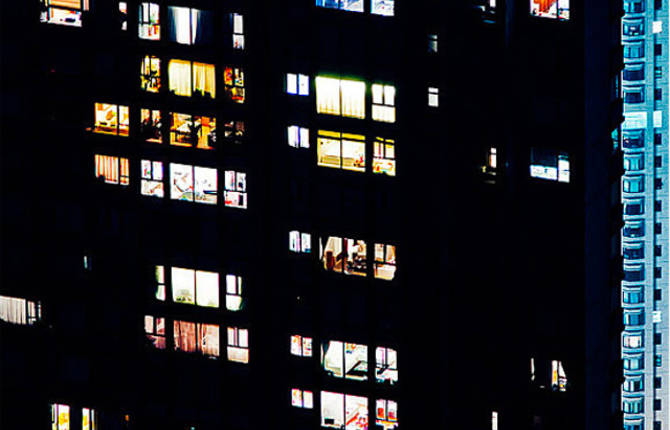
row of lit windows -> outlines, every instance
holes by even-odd
[[[172,267],[165,271],[165,266],[157,265],[155,269],[155,288],[154,297],[160,301],[165,301],[169,295],[174,303],[194,305],[204,307],[219,308],[220,284],[220,278],[218,272]],[[243,308],[244,300],[242,295],[243,287],[243,277],[228,273],[225,277],[225,305],[227,310],[238,311]]]
[[[52,430],[72,430],[77,429],[71,419],[71,409],[70,405],[54,403],[50,405],[51,411],[51,424]],[[81,408],[81,430],[98,430],[98,414],[93,408]]]
[[[364,118],[364,100],[365,84],[359,81],[336,79],[336,78],[316,77],[317,97],[317,112],[356,118]],[[371,88],[372,96],[372,116],[374,120],[385,122],[395,122],[395,87],[391,85],[379,84],[373,84]],[[286,73],[286,93],[293,95],[308,96],[310,91],[309,76],[304,74]],[[439,89],[434,87],[428,87],[428,107],[439,107]],[[321,89],[322,97],[318,96]],[[345,109],[340,108],[341,104]],[[437,45],[435,40],[435,50]]]
[[[170,196],[171,200],[177,200],[216,205],[218,198],[218,178],[217,169],[205,167],[174,163],[169,163],[170,179]],[[95,154],[95,177],[103,179],[106,183],[126,186],[130,185],[130,176],[129,159],[114,156]],[[165,178],[162,161],[148,160],[141,160],[141,194],[161,198],[165,197]],[[224,170],[224,203],[226,207],[247,209],[246,173],[229,170]]]
[[[167,24],[169,41],[185,44],[211,43],[213,32],[213,14],[208,11],[184,7],[168,6]],[[82,12],[89,9],[88,0],[42,0],[43,8],[40,22],[82,27]],[[160,6],[155,3],[144,2],[139,4],[138,19],[139,38],[150,40],[160,40]],[[556,19],[564,21],[570,19],[570,7],[569,0],[530,0],[530,16]],[[315,0],[316,7],[342,10],[363,13],[365,5],[364,0]],[[233,38],[233,48],[244,49],[243,21],[241,15],[234,13],[229,15]],[[370,14],[385,16],[394,16],[394,0],[369,0]],[[476,1],[476,6],[489,16],[496,10],[496,0]],[[126,2],[119,2],[119,9],[123,16],[127,16]],[[121,28],[126,31],[127,24],[124,18]]]
[[[215,117],[173,112],[163,115],[160,110],[141,108],[140,113],[139,136],[144,141],[159,144],[163,142],[163,118],[166,118],[170,145],[209,150],[216,148],[217,136],[217,122]],[[128,106],[104,103],[94,103],[94,126],[92,130],[94,133],[114,135],[125,137],[129,136],[130,123]],[[243,121],[224,121],[223,126],[224,132],[223,136],[224,140],[240,143],[245,134],[245,125]]]
[[[168,81],[168,91],[174,95],[188,97],[198,97],[216,99],[216,68],[213,64],[177,59],[169,59],[167,71]],[[161,82],[161,58],[153,56],[146,56],[141,60],[140,69],[140,86],[143,91],[158,93],[162,87]],[[236,103],[245,103],[245,91],[244,72],[242,68],[231,66],[224,66],[223,73],[224,90],[227,98]]]
[[[33,301],[22,298],[12,297],[0,295],[0,320],[8,323],[22,325],[33,325],[41,320],[41,306],[40,302]]]
[[[570,162],[567,154],[563,152],[558,152],[541,148],[531,148],[530,171],[530,176],[537,178],[561,182],[570,182]]]
[[[357,239],[343,238],[335,236],[328,236],[319,239],[320,262],[325,270],[349,275],[362,276],[367,276],[367,246],[366,241]],[[395,276],[396,266],[396,248],[392,245],[375,243],[374,248],[374,277],[380,279],[389,280],[393,280]]]
[[[219,358],[219,325],[177,320],[173,320],[170,326],[168,318],[145,315],[144,320],[144,330],[146,338],[150,341],[154,348],[161,349],[166,349],[170,335],[173,342],[173,350],[182,352],[200,354],[210,358]],[[236,327],[227,327],[227,359],[232,362],[249,363],[249,350],[248,329]]]
[[[326,8],[337,9],[354,12],[364,12],[364,0],[316,0],[316,6]],[[394,0],[369,0],[370,8],[369,12],[373,14],[385,16],[394,16]]]
[[[214,37],[214,14],[210,11],[193,8],[172,6],[167,6],[167,41],[188,45],[204,44],[211,43]],[[141,3],[139,7],[138,26],[139,38],[149,40],[160,40],[161,36],[160,17],[160,5],[153,3]],[[229,13],[228,17],[230,29],[232,36],[232,48],[237,49],[244,49],[245,42],[243,16],[237,13]]]
[[[564,392],[567,391],[568,385],[568,378],[561,360],[551,360],[550,376],[549,385],[552,391]],[[536,363],[534,358],[530,358],[530,378],[531,382],[543,384],[543,380],[536,373]],[[545,386],[539,385],[543,388]]]
[[[331,340],[321,342],[321,360],[320,365],[327,375],[332,377],[360,381],[368,381],[368,345]],[[391,348],[379,346],[375,350],[375,382],[380,383],[388,383],[392,385],[398,382],[398,370],[397,351]],[[290,339],[290,354],[301,357],[313,357],[313,338],[299,335],[292,335]]]
[[[365,241],[331,236],[319,238],[320,260],[325,270],[352,275],[367,276],[367,246]],[[378,279],[393,280],[395,276],[396,266],[396,246],[387,244],[374,243],[374,277]],[[312,249],[311,234],[294,230],[289,232],[289,250],[296,253],[310,254]]]
[[[366,168],[365,143],[365,136],[361,135],[322,130],[318,130],[317,145],[317,162],[319,166],[336,168],[360,172],[364,172]],[[372,172],[378,174],[385,174],[391,176],[395,176],[396,171],[395,140],[376,137],[373,146]],[[292,125],[287,128],[288,142],[290,147],[306,149],[310,148],[310,133],[308,128]]]
[[[321,391],[321,426],[325,428],[332,428],[352,430],[368,430],[368,398],[333,392]],[[383,399],[377,399],[375,405],[376,428],[391,430],[398,428],[398,406],[395,401]],[[296,408],[313,409],[314,405],[314,397],[312,391],[294,388],[291,391],[291,405]]]
[[[168,41],[186,45],[205,44],[213,42],[215,33],[214,14],[210,11],[193,8],[173,6],[167,6],[167,14],[166,37]],[[82,27],[82,11],[89,11],[89,0],[41,0],[43,6],[40,18],[40,22],[78,27]],[[140,39],[157,41],[161,39],[161,28],[160,5],[155,3],[143,2],[138,5],[138,35]],[[237,13],[229,13],[228,18],[231,35],[231,41],[233,49],[244,49],[245,43],[243,15]],[[119,12],[121,16],[121,30],[127,30],[127,2],[119,2]]]

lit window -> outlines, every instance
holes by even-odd
[[[368,363],[367,354],[367,345],[358,344],[336,341],[322,342],[321,349],[321,363],[323,368],[327,374],[334,377],[363,381],[367,380]]]
[[[225,121],[224,124],[224,139],[228,142],[237,144],[241,144],[243,139],[245,135],[245,123],[242,121]]]
[[[232,29],[232,45],[234,49],[238,49],[243,50],[245,45],[245,38],[243,28],[243,15],[236,13],[231,13],[230,17]]]
[[[162,143],[162,131],[161,114],[160,110],[154,110],[142,108],[141,111],[141,121],[139,131],[140,138],[147,142],[158,143]]]
[[[224,67],[224,85],[227,96],[230,100],[236,103],[244,103],[245,99],[244,74],[243,69],[238,67]]]
[[[288,127],[288,144],[293,147],[298,148],[310,148],[309,139],[309,130],[310,129],[294,125]]]
[[[482,172],[489,175],[494,176],[497,174],[497,148],[491,147],[487,152],[486,158],[486,162],[482,166]]]
[[[295,388],[291,390],[291,403],[293,407],[312,409],[313,407],[313,392],[305,390],[295,389]]]
[[[32,325],[41,320],[41,307],[40,302],[29,301],[23,298],[19,298],[4,296],[0,296],[0,320],[13,324],[26,325]]]
[[[488,162],[488,166],[492,169],[496,169],[497,167],[497,150],[494,146],[489,149]]]
[[[139,4],[138,19],[138,24],[139,38],[149,40],[160,40],[160,21],[159,4],[143,2]]]
[[[40,17],[40,22],[54,24],[78,27],[82,27],[82,12],[89,10],[89,0],[42,0],[42,9]]]
[[[395,150],[395,143],[393,139],[387,139],[380,137],[376,137],[374,143],[372,172],[378,174],[385,174],[391,176],[395,176],[396,171]]]
[[[232,311],[240,311],[243,307],[242,284],[243,278],[240,276],[229,274],[226,277],[226,309]]]
[[[70,423],[70,406],[62,404],[51,404],[51,414],[52,430],[71,430]]]
[[[128,136],[129,132],[129,110],[127,106],[103,103],[95,103],[95,126],[93,132],[98,133],[109,134],[123,136]]]
[[[175,303],[179,303],[218,308],[219,306],[219,274],[215,272],[204,271],[174,267],[171,268],[171,276],[172,298]]]
[[[309,76],[302,74],[286,73],[286,91],[288,94],[305,96],[309,95]]]
[[[174,95],[191,97],[192,95],[214,99],[215,97],[215,66],[210,64],[173,59],[168,63],[169,91]]]
[[[433,53],[437,53],[438,51],[438,35],[436,34],[429,34],[428,37],[428,52]]]
[[[531,148],[530,176],[537,178],[568,183],[570,182],[570,164],[568,156],[566,153],[536,148]]]
[[[129,185],[129,162],[127,158],[121,158],[113,156],[95,154],[95,177],[104,179],[105,183],[112,184],[119,184],[125,186]]]
[[[292,252],[301,253],[311,253],[311,235],[308,233],[302,233],[298,231],[289,231],[289,248]]]
[[[321,7],[328,8],[337,9],[356,12],[364,12],[364,0],[316,0],[316,6]]]
[[[391,400],[379,399],[376,402],[376,426],[385,430],[392,430],[398,428],[397,408],[398,410],[397,402]]]
[[[164,266],[160,265],[155,265],[155,277],[156,283],[155,298],[161,301],[165,301],[166,297],[166,291],[165,270]]]
[[[127,3],[125,2],[119,2],[119,11],[121,23],[121,30],[126,32],[127,28]]]
[[[163,163],[159,161],[141,160],[141,195],[153,196],[161,198],[164,197],[163,170]]]
[[[304,357],[312,357],[312,346],[313,340],[309,337],[305,337],[298,335],[291,335],[290,351],[292,355]]]
[[[82,408],[82,430],[97,430],[97,413],[94,409],[88,408]]]
[[[378,279],[389,280],[393,280],[395,275],[396,267],[396,254],[395,246],[384,244],[375,244],[375,254],[374,273],[374,277]]]
[[[662,21],[653,21],[652,26],[652,30],[654,34],[661,33],[662,31],[663,26],[662,25]]]
[[[176,200],[182,200],[208,204],[217,204],[217,170],[213,168],[208,168],[174,163],[170,163],[171,199]]]
[[[375,374],[376,382],[381,383],[388,383],[392,385],[398,382],[398,374],[397,351],[393,349],[385,347],[377,347],[375,353]]]
[[[174,42],[187,45],[209,43],[213,37],[213,16],[211,12],[192,8],[168,6],[167,13],[168,40]]]
[[[491,426],[491,430],[499,430],[498,423],[498,412],[494,411],[492,411]]]
[[[209,357],[214,358],[219,356],[219,325],[198,323],[175,320],[173,323],[174,335],[174,350],[191,353],[198,352]]]
[[[161,349],[166,349],[166,329],[165,318],[156,317],[148,315],[145,315],[144,320],[144,326],[145,334],[146,338],[150,341],[154,348]]]
[[[160,60],[158,57],[150,56],[145,56],[141,63],[141,69],[140,73],[141,77],[141,89],[150,92],[156,93],[159,91],[161,82],[160,79]]]
[[[194,116],[189,114],[173,113],[169,116],[170,121],[170,143],[171,145],[209,150],[213,149],[216,142],[216,122],[214,117]]]
[[[249,363],[249,357],[248,332],[249,330],[235,327],[228,327],[227,332],[228,343],[227,352],[227,356],[229,361],[241,363]]]
[[[351,430],[368,430],[368,398],[332,392],[321,391],[321,427]]]
[[[315,79],[316,87],[316,97],[317,113],[336,115],[347,117],[365,119],[365,97],[366,87],[364,82],[360,81],[338,79],[320,76]]]
[[[564,370],[561,361],[553,360],[552,363],[552,375],[551,384],[552,390],[562,392],[566,391],[567,385],[567,378]]]
[[[530,0],[530,12],[532,16],[551,18],[562,20],[570,20],[570,0]]]
[[[224,194],[225,206],[230,207],[246,209],[247,205],[246,178],[246,173],[226,170],[225,173],[225,185]]]
[[[361,172],[365,172],[365,136],[356,134],[319,130],[317,140],[317,163],[319,166],[336,168]]]
[[[366,276],[367,268],[366,245],[365,241],[330,236],[325,239],[320,238],[320,258],[325,270],[348,274],[349,275]]]
[[[386,16],[394,16],[394,0],[370,0],[371,4],[371,13]]]
[[[395,87],[391,85],[373,84],[372,87],[372,119],[376,121],[394,123],[396,119],[395,104]]]
[[[439,107],[439,89],[434,87],[428,87],[428,106],[431,107]]]
[[[627,348],[642,348],[642,338],[643,340],[642,332],[637,332],[633,334],[624,334],[623,339],[623,345]]]

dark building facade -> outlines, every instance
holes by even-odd
[[[0,424],[1,428],[104,429],[392,429],[409,428],[504,429],[618,429],[623,427],[620,411],[620,174],[619,125],[623,117],[619,85],[621,3],[598,0],[584,5],[558,1],[460,2],[371,0],[302,0],[292,3],[199,0],[127,2],[45,0],[19,10],[3,4],[3,101],[2,286],[0,290],[1,381]]]

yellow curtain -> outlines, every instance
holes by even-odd
[[[208,95],[215,99],[215,66],[211,64],[193,62],[194,82],[193,89],[203,95]]]
[[[169,62],[168,70],[169,80],[169,90],[174,92],[176,95],[185,96],[191,96],[191,61],[177,60],[174,59]]]

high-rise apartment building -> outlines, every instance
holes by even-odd
[[[625,67],[622,76],[625,118],[623,126],[624,175],[622,186],[624,228],[622,234],[624,278],[622,282],[622,303],[625,327],[622,337],[622,352],[624,360],[623,408],[625,419],[624,428],[634,430],[658,430],[670,427],[668,387],[670,381],[668,354],[668,243],[668,120],[668,48],[668,3],[661,0],[650,1],[624,0],[625,15],[622,21],[622,37]]]
[[[422,0],[301,0],[290,2],[163,0],[112,2],[96,0],[45,0],[24,10],[9,9],[4,32],[20,31],[28,37],[5,42],[12,73],[2,86],[11,107],[3,110],[3,177],[3,281],[0,290],[1,427],[62,430],[153,429],[339,429],[343,430],[443,428],[488,430],[621,429],[620,195],[622,102],[619,96],[621,4],[604,0],[570,4],[567,0],[448,1]]]

